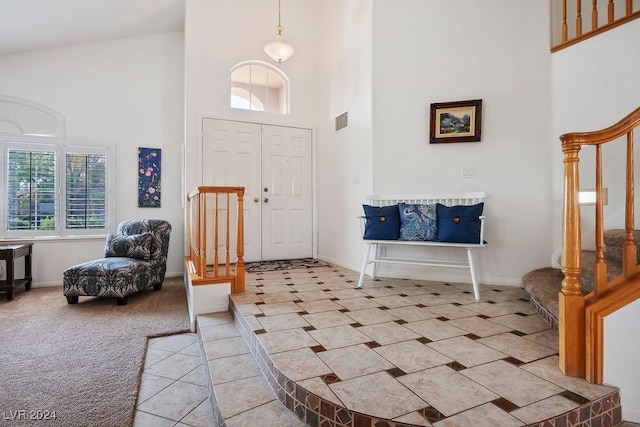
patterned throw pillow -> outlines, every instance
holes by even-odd
[[[413,241],[425,241],[437,239],[437,227],[436,206],[433,204],[408,204],[400,203],[399,207],[401,224],[400,229],[400,240]]]
[[[363,209],[365,214],[366,220],[365,224],[364,239],[383,240],[397,240],[399,236],[400,222],[399,214],[397,205],[385,206],[379,207],[367,205],[363,205]]]
[[[437,204],[438,227],[438,241],[460,243],[480,243],[481,222],[479,217],[482,215],[484,203],[468,206],[460,205],[448,207],[441,204]]]
[[[151,257],[151,251],[153,240],[153,236],[148,233],[128,235],[110,233],[108,234],[105,249],[105,257],[125,257],[145,260],[149,260]]]

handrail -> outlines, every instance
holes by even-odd
[[[244,210],[243,205],[244,187],[220,186],[199,186],[187,195],[187,228],[189,243],[189,254],[185,260],[193,285],[199,285],[221,283],[231,283],[231,293],[244,293],[245,277],[244,250]],[[232,259],[231,251],[235,246],[236,258]]]
[[[558,28],[554,28],[551,52],[555,52],[580,42],[634,20],[640,18],[640,9],[636,6],[632,0],[607,0],[606,9],[606,22],[600,24],[599,15],[598,0],[592,0],[590,24],[590,28],[585,31],[583,23],[582,2],[585,0],[571,0],[572,8],[568,7],[568,0],[553,0],[551,4],[552,25],[560,23],[559,33],[557,32]],[[619,15],[616,19],[616,14],[617,6],[623,6],[623,12],[617,14]],[[604,0],[600,0],[600,3],[604,3]]]
[[[586,377],[590,382],[602,383],[602,330],[593,322],[599,322],[612,303],[597,303],[604,298],[612,300],[612,294],[621,291],[628,294],[630,286],[637,286],[640,270],[636,260],[636,246],[634,240],[634,161],[633,132],[640,124],[640,107],[613,125],[602,130],[568,133],[560,136],[564,158],[564,180],[565,184],[562,247],[562,269],[564,276],[559,302],[560,368],[566,375]],[[625,206],[625,243],[623,247],[623,274],[608,282],[606,263],[604,259],[604,213],[602,169],[602,145],[613,142],[626,135]],[[579,152],[583,146],[595,146],[596,215],[595,234],[596,258],[594,292],[584,296],[579,278],[581,272],[581,255],[582,251],[579,198]]]

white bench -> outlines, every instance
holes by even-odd
[[[360,217],[361,223],[362,241],[366,246],[366,253],[364,258],[358,283],[358,287],[362,286],[367,266],[373,263],[373,271],[372,278],[376,278],[376,264],[388,263],[395,264],[404,264],[428,266],[466,268],[470,270],[471,277],[475,299],[480,300],[479,288],[472,250],[486,246],[484,239],[484,225],[485,215],[479,216],[480,228],[479,242],[469,243],[457,243],[433,240],[423,241],[391,240],[379,240],[365,239],[364,235],[366,220],[364,216]],[[486,196],[485,192],[472,192],[474,193],[413,195],[407,196],[392,196],[370,195],[366,196],[365,204],[378,207],[394,205],[399,203],[416,204],[435,204],[439,203],[448,207],[460,205],[469,206],[484,202]],[[381,249],[386,246],[448,247],[465,249],[467,253],[467,261],[458,260],[394,257],[383,255]]]

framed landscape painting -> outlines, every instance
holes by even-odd
[[[481,141],[482,100],[476,100],[461,101],[431,104],[430,125],[430,143],[471,142]]]

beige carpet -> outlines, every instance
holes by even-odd
[[[188,331],[189,326],[185,292],[182,277],[165,280],[163,287],[158,293],[150,289],[129,297],[127,305],[117,306],[114,299],[81,297],[78,305],[68,305],[60,287],[35,289],[28,292],[16,291],[13,301],[6,301],[4,293],[0,294],[0,425],[15,426],[29,425],[50,426],[91,426],[122,427],[132,425],[140,376],[144,361],[147,337]],[[55,411],[55,420],[30,420],[31,416],[41,418]]]

